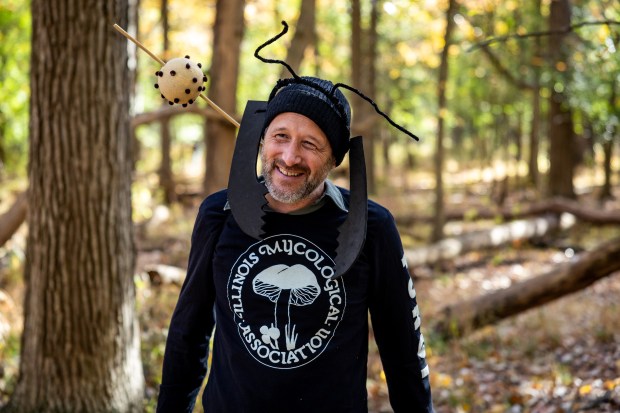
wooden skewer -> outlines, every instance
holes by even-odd
[[[113,27],[120,33],[135,44],[144,51],[152,58],[163,66],[166,62],[154,54],[149,50],[141,43],[118,25],[114,23]],[[241,126],[236,120],[207,97],[200,93],[199,96],[204,100],[216,111],[237,128]]]

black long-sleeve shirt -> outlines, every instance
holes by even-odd
[[[367,412],[366,371],[368,348],[368,314],[369,310],[387,381],[390,401],[395,412],[423,413],[433,412],[423,336],[420,331],[420,316],[412,281],[407,270],[400,238],[391,215],[386,209],[369,200],[367,237],[360,257],[344,276],[332,280],[338,226],[347,214],[330,200],[313,212],[299,215],[266,213],[266,237],[259,242],[243,233],[226,207],[226,190],[207,198],[201,205],[194,228],[187,275],[169,328],[157,413],[191,412],[201,383],[206,373],[209,340],[215,326],[211,369],[202,401],[206,413]],[[345,205],[348,201],[348,191],[340,189]]]

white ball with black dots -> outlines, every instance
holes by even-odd
[[[154,86],[160,90],[162,98],[168,101],[170,105],[176,104],[180,104],[184,107],[193,103],[202,91],[207,90],[203,85],[207,80],[201,69],[201,64],[191,61],[189,55],[182,58],[174,58],[168,61],[156,74],[158,79]]]

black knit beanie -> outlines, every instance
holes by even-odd
[[[336,89],[331,97],[329,94],[332,90],[333,84],[329,81],[313,77],[301,77],[302,81],[292,80],[283,86],[277,84],[268,103],[263,131],[267,128],[273,119],[281,113],[292,112],[306,116],[317,124],[327,137],[329,142],[337,165],[341,163],[349,148],[351,114],[349,102],[340,90]]]

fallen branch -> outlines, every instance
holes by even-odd
[[[204,108],[197,105],[191,105],[185,108],[182,108],[177,105],[172,106],[163,106],[154,111],[137,114],[131,120],[131,126],[136,127],[141,125],[163,120],[164,119],[179,115],[188,114],[188,113],[200,115],[208,119],[218,120],[222,119],[221,115],[209,108]]]
[[[598,280],[620,270],[620,237],[603,244],[592,251],[581,254],[570,262],[560,265],[556,269],[523,282],[518,283],[508,288],[471,300],[444,307],[435,317],[438,321],[434,326],[434,330],[445,339],[457,338],[484,326],[489,325],[532,308],[537,307],[564,296],[586,288]]]
[[[161,264],[155,264],[157,265],[152,265],[145,268],[145,271],[148,275],[152,285],[162,285],[173,284],[181,286],[185,278],[186,274],[186,270],[182,268]]]
[[[405,250],[405,257],[410,268],[415,266],[432,264],[444,260],[452,259],[468,252],[499,247],[517,241],[541,237],[560,229],[569,229],[575,222],[574,216],[567,214],[563,214],[559,217],[555,214],[548,214],[542,217],[514,221],[507,224],[494,226],[492,229],[467,233],[459,237],[448,238],[431,245],[419,248]]]
[[[620,21],[610,20],[601,20],[599,21],[585,21],[576,23],[560,30],[544,31],[525,33],[514,33],[509,35],[494,37],[472,45],[467,51],[470,52],[480,47],[485,47],[498,42],[504,42],[510,39],[524,39],[532,37],[542,37],[563,34],[567,34],[579,28],[592,25],[619,25]]]
[[[12,237],[26,219],[27,211],[27,190],[26,190],[19,194],[13,204],[8,211],[1,215],[0,216],[0,247]]]
[[[579,202],[563,198],[557,198],[524,206],[518,206],[506,207],[501,209],[483,208],[472,208],[464,210],[450,210],[446,212],[446,220],[451,221],[482,219],[494,219],[501,218],[506,221],[548,213],[568,213],[572,214],[580,220],[595,225],[613,225],[620,224],[620,211],[607,211],[585,207]],[[400,226],[410,226],[416,223],[423,222],[432,222],[433,216],[411,215],[395,217],[396,223]]]

